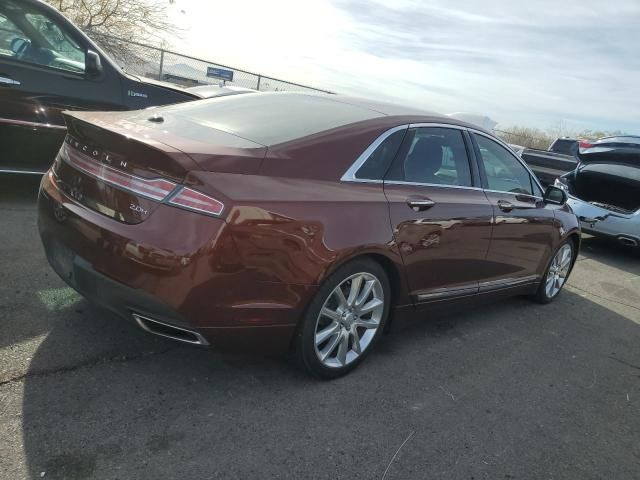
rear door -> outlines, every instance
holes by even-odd
[[[479,175],[471,158],[473,154],[465,131],[454,127],[432,126],[426,125],[410,129],[405,137],[401,148],[384,180],[384,191],[389,203],[391,221],[395,238],[403,258],[409,286],[414,299],[419,303],[458,297],[477,293],[479,281],[486,280],[489,271],[486,260],[491,236],[493,210],[480,185]]]
[[[559,234],[552,206],[545,203],[542,198],[543,193],[537,181],[520,160],[507,148],[488,136],[480,133],[472,133],[485,192],[494,209],[495,221],[488,258],[488,265],[491,270],[491,284],[486,288],[502,286],[536,280],[537,276],[544,270],[543,259],[547,257]]]
[[[1,0],[0,5],[0,143],[0,171],[45,171],[52,163],[65,135],[65,127],[61,112],[67,109],[80,110],[119,109],[122,102],[120,78],[105,61],[103,73],[99,78],[89,79],[85,74],[85,58],[87,47],[75,32],[61,17],[52,15],[49,10],[34,3],[15,0]]]

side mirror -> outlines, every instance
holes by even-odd
[[[98,77],[102,74],[103,68],[101,62],[100,56],[95,52],[91,50],[88,50],[85,57],[85,73],[88,78],[94,78]]]
[[[549,185],[546,190],[544,194],[543,199],[545,203],[560,205],[564,205],[568,200],[568,196],[566,192],[562,189],[553,185]]]
[[[27,47],[30,42],[24,38],[16,37],[11,41],[10,46],[12,52],[17,56],[21,54]]]

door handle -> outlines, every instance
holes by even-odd
[[[536,205],[536,198],[530,195],[520,194],[515,196],[516,200],[522,202]]]
[[[435,202],[429,199],[425,198],[419,199],[413,198],[409,198],[407,201],[408,206],[417,212],[426,210],[434,206]]]
[[[21,81],[15,80],[9,77],[1,76],[0,77],[0,85],[13,86],[17,86],[21,85]]]
[[[497,204],[500,209],[505,212],[509,212],[513,210],[514,206],[511,202],[503,200],[498,200]]]

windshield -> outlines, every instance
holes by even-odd
[[[49,16],[36,5],[10,0],[1,0],[0,5],[0,59],[9,58],[15,62],[32,64],[40,67],[82,74],[85,69],[85,51],[76,41],[72,39],[67,31],[67,25],[59,20]]]
[[[54,23],[40,13],[29,13],[24,16],[34,28],[35,27],[38,31],[49,43],[57,53],[62,55],[68,59],[78,62],[84,62],[84,53],[81,47],[67,35]]]

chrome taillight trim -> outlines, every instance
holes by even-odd
[[[123,172],[101,163],[96,162],[94,158],[80,152],[69,150],[67,145],[63,144],[60,153],[60,159],[71,167],[83,173],[118,189],[149,199],[158,201],[176,207],[210,216],[219,217],[224,210],[225,206],[221,201],[197,190],[160,178],[147,179]],[[215,210],[208,210],[204,208],[199,208],[197,204],[213,206]],[[179,197],[184,194],[193,196],[182,201]],[[196,197],[206,197],[208,203]]]
[[[160,178],[148,179],[122,172],[103,164],[98,163],[93,159],[79,152],[73,152],[69,151],[67,145],[63,144],[61,151],[61,157],[63,161],[72,167],[94,178],[104,182],[116,188],[150,199],[158,201],[162,201],[170,195],[177,187],[176,183]]]

